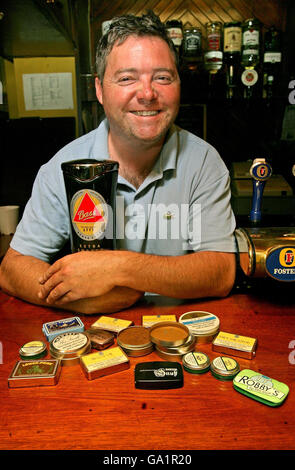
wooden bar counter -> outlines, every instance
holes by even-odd
[[[272,408],[247,397],[234,390],[232,381],[224,382],[213,377],[210,372],[200,375],[184,372],[184,386],[178,389],[164,390],[138,390],[134,384],[134,366],[140,362],[161,360],[155,352],[142,357],[130,358],[130,369],[90,381],[85,378],[80,365],[63,367],[58,384],[53,386],[9,389],[7,380],[14,365],[19,358],[19,349],[25,343],[34,339],[46,340],[41,330],[43,323],[72,316],[69,312],[35,306],[0,292],[0,335],[2,358],[0,366],[0,445],[0,449],[83,450],[89,449],[102,450],[169,450],[229,449],[250,450],[279,449],[295,449],[295,308],[294,297],[268,300],[254,293],[240,293],[236,291],[229,298],[183,302],[151,295],[132,308],[112,315],[119,318],[132,320],[135,325],[141,325],[142,315],[157,314],[176,314],[178,319],[182,313],[193,310],[204,310],[214,313],[220,318],[220,330],[258,338],[258,346],[256,356],[253,360],[236,358],[242,368],[252,369],[285,383],[289,386],[290,392],[285,402],[279,408]],[[211,344],[200,344],[196,349],[206,352],[211,359],[221,354],[213,352]],[[87,329],[100,315],[80,316]]]

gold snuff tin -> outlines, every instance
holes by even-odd
[[[141,326],[131,326],[122,331],[118,334],[117,341],[118,346],[120,346],[127,355],[135,357],[146,355],[153,351],[153,343],[151,342],[149,329],[145,327]]]
[[[36,360],[21,360],[16,363],[8,379],[8,387],[11,388],[31,387],[40,386],[49,386],[56,385],[59,379],[61,368],[60,360],[55,359],[40,359]]]
[[[150,328],[150,333],[151,341],[158,346],[175,347],[183,345],[188,339],[190,335],[188,328],[184,325],[180,323],[174,322],[161,322],[154,325]]]
[[[102,316],[91,325],[91,329],[101,329],[113,332],[117,334],[124,329],[125,329],[132,325],[133,323],[132,321],[123,319],[119,319],[114,317],[106,316]]]
[[[97,351],[91,354],[85,355],[80,358],[80,363],[83,371],[85,375],[88,380],[92,380],[103,376],[108,375],[130,368],[130,363],[128,358],[119,346],[117,346],[112,348],[101,351]]]
[[[184,325],[189,329],[191,335],[195,336],[197,343],[208,343],[212,342],[215,336],[219,330],[220,323],[219,318],[215,315],[209,312],[203,311],[191,311],[183,314],[179,317],[179,322]]]
[[[248,337],[230,333],[220,331],[213,341],[212,346],[212,350],[217,352],[224,353],[244,358],[251,359],[255,356],[258,342],[256,338]]]
[[[91,342],[89,337],[83,332],[67,332],[69,333],[64,333],[55,337],[50,344],[50,353],[52,357],[56,358],[61,360],[62,365],[72,365],[79,364],[79,357],[91,351]]]

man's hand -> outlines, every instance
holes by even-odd
[[[59,305],[82,299],[100,296],[105,294],[115,287],[115,272],[116,267],[114,253],[110,251],[101,251],[93,252],[84,251],[66,256],[57,261],[39,278],[40,288],[38,295],[39,298],[45,300],[49,305],[58,302]]]

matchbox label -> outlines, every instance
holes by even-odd
[[[75,193],[71,201],[70,212],[71,210],[71,218],[74,229],[78,236],[84,240],[90,241],[102,238],[104,236],[108,219],[108,209],[107,204],[102,195],[93,190],[88,189],[86,190],[81,190]]]

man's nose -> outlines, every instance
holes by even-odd
[[[152,101],[156,99],[158,95],[157,91],[153,85],[152,81],[148,80],[146,81],[142,81],[139,86],[137,93],[137,96],[139,100]]]

